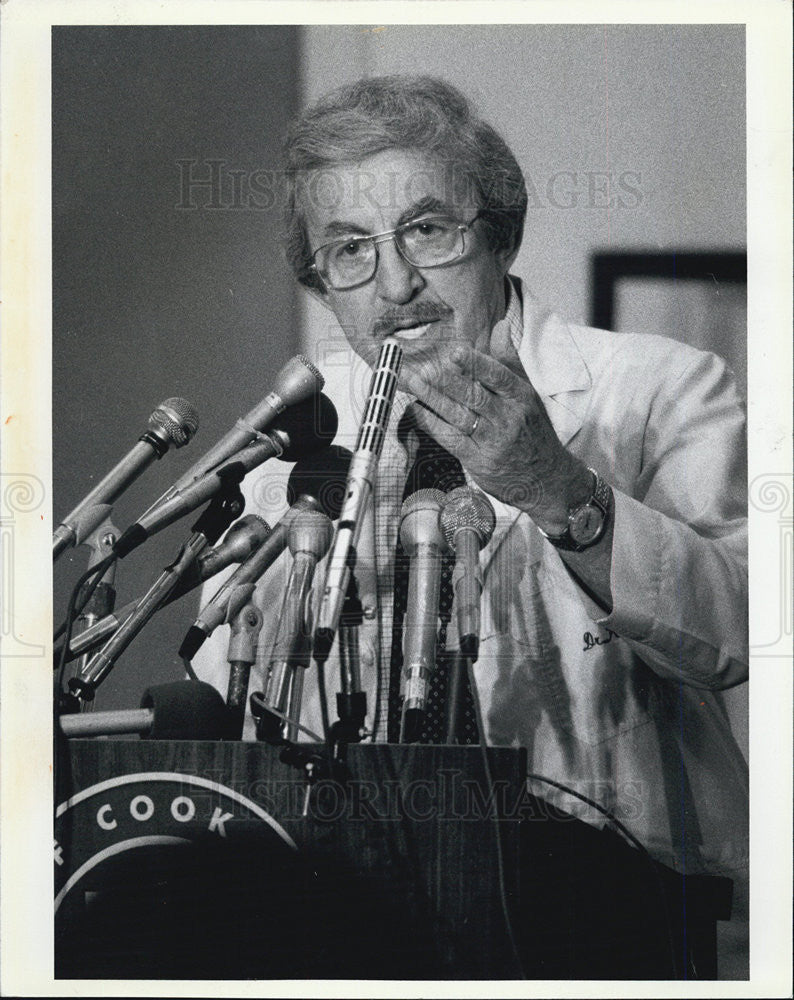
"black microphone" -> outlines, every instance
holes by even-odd
[[[430,678],[435,669],[436,640],[438,625],[442,559],[445,543],[440,524],[440,514],[445,494],[435,489],[422,489],[412,494],[403,502],[399,533],[400,543],[410,558],[407,603],[403,629],[403,668],[402,679],[403,699],[400,742],[413,742],[418,740],[427,706]]]
[[[292,469],[287,483],[287,501],[292,506],[300,495],[308,495],[314,497],[319,503],[322,509],[332,521],[338,519],[345,496],[346,482],[352,456],[351,451],[345,447],[332,444],[326,449],[315,454],[299,460]]]
[[[317,394],[292,407],[281,415],[269,434],[260,434],[257,441],[244,447],[231,461],[182,488],[171,491],[169,497],[144,513],[139,520],[125,531],[114,546],[114,553],[121,559],[153,534],[195,509],[218,492],[226,478],[236,475],[240,482],[247,473],[272,457],[278,457],[285,461],[294,461],[328,446],[335,436],[338,424],[338,415],[332,402],[323,394]]]
[[[223,541],[203,554],[190,567],[159,607],[165,607],[233,563],[241,563],[260,547],[273,531],[265,520],[257,515],[251,514],[241,518],[231,526]],[[71,640],[66,661],[93,650],[122,625],[140,603],[141,598],[137,598],[103,617]],[[54,660],[58,664],[62,648],[57,645],[54,649]]]
[[[194,407],[182,398],[169,398],[160,404],[149,417],[147,429],[132,449],[105,477],[60,523],[53,533],[53,556],[54,562],[68,548],[82,543],[107,517],[114,502],[124,491],[154,460],[162,457],[173,444],[178,448],[189,442],[198,428],[198,416]]]
[[[287,488],[287,496],[291,506],[263,545],[239,566],[204,607],[186,635],[179,652],[180,656],[191,660],[204,642],[218,626],[232,620],[249,599],[258,580],[286,548],[291,524],[301,512],[322,510],[332,520],[338,517],[345,490],[345,483],[351,455],[347,449],[332,445],[327,449],[297,461],[290,475]]]
[[[455,552],[456,560],[452,578],[455,595],[458,629],[461,653],[473,661],[477,659],[480,634],[480,604],[483,586],[483,580],[479,560],[479,551],[490,541],[495,527],[495,512],[492,504],[483,493],[468,486],[460,486],[445,495],[440,519],[441,527],[448,546]]]
[[[218,467],[223,462],[254,441],[259,433],[271,426],[286,409],[319,394],[324,386],[324,378],[312,362],[301,354],[289,360],[275,376],[273,388],[254,408],[236,422],[235,426],[174,483],[145,513],[148,514],[174,494]]]

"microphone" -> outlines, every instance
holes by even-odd
[[[276,427],[268,434],[260,434],[258,440],[239,451],[230,462],[179,489],[174,488],[167,499],[148,509],[141,518],[124,532],[114,547],[114,553],[121,559],[152,535],[198,507],[221,489],[225,480],[232,478],[240,482],[249,471],[271,458],[278,457],[285,461],[294,461],[300,457],[311,455],[330,444],[337,431],[338,417],[334,404],[322,393],[295,405],[282,415]]]
[[[361,691],[358,639],[358,630],[363,614],[355,575],[351,574],[339,624],[341,691],[337,693],[337,707],[339,720],[332,729],[335,735],[348,742],[358,739],[366,716],[366,694]],[[346,492],[346,482],[352,456],[348,449],[334,445],[303,466],[299,462],[294,468],[288,484],[288,497],[291,501],[301,493],[310,493],[320,499],[327,514],[334,520],[339,516]],[[287,714],[294,719],[298,716],[303,674],[293,672],[293,681]],[[286,726],[286,739],[297,739],[297,731]],[[259,719],[267,706],[259,703],[256,706]],[[260,738],[269,738],[263,735],[265,723],[259,723]]]
[[[318,663],[325,662],[330,652],[340,620],[364,513],[374,486],[374,479],[391,411],[403,354],[402,348],[396,340],[387,337],[383,344],[370,384],[368,397],[347,479],[346,492],[332,547],[314,641],[314,657]]]
[[[159,608],[191,565],[208,545],[214,543],[220,535],[241,512],[245,503],[237,485],[226,488],[222,494],[215,498],[192,527],[192,534],[180,551],[175,561],[165,569],[140,601],[131,615],[80,673],[69,681],[69,688],[84,700],[93,700],[96,688],[111,670],[118,658]]]
[[[222,542],[204,553],[198,559],[195,573],[189,575],[180,583],[175,596],[181,596],[233,563],[241,563],[262,545],[273,531],[265,519],[255,514],[249,514],[239,519],[229,528]]]
[[[350,467],[352,454],[348,448],[333,444],[322,451],[298,461],[291,471],[287,486],[287,500],[291,506],[301,494],[314,497],[331,520],[336,520],[340,514],[346,491],[346,482]]]
[[[60,523],[53,534],[53,558],[55,562],[67,548],[81,544],[108,516],[112,505],[124,491],[154,460],[162,457],[172,444],[179,448],[189,442],[198,428],[198,415],[192,404],[181,398],[170,398],[159,404],[149,417],[147,428],[130,451],[80,503]]]
[[[290,474],[287,489],[287,496],[291,506],[262,546],[240,565],[204,607],[186,635],[179,652],[180,656],[191,660],[203,643],[219,625],[231,621],[249,599],[257,581],[286,548],[291,524],[301,512],[322,510],[332,520],[339,516],[346,475],[350,462],[350,451],[344,448],[332,445],[326,450],[298,461]]]
[[[468,486],[461,486],[445,494],[440,520],[442,532],[449,547],[455,552],[456,560],[452,578],[456,602],[459,639],[461,653],[473,661],[477,659],[480,633],[480,603],[483,586],[483,580],[479,560],[479,552],[491,539],[496,523],[493,505],[483,493]]]
[[[227,714],[226,705],[216,688],[204,682],[179,681],[147,688],[138,709],[60,715],[60,728],[65,737],[72,738],[139,733],[143,738],[162,739],[216,740],[226,736]]]
[[[430,676],[434,672],[443,550],[446,544],[439,523],[444,494],[437,489],[423,489],[412,494],[403,502],[399,533],[400,543],[410,558],[407,604],[403,630],[403,681],[404,698],[402,710],[400,742],[414,742],[418,739],[426,710]]]
[[[202,555],[190,567],[161,605],[165,607],[233,563],[241,563],[260,547],[273,531],[265,520],[252,514],[241,518],[231,526],[223,541]],[[93,650],[117,630],[132,613],[141,601],[137,598],[114,612],[105,616],[72,639],[66,661]],[[54,649],[54,658],[57,663],[60,656],[60,646]]]
[[[324,513],[311,510],[300,512],[291,523],[288,534],[288,545],[294,559],[282,605],[262,698],[256,700],[258,736],[270,742],[279,742],[284,720],[297,669],[307,665],[309,646],[310,593],[316,566],[329,549],[333,533],[331,519]]]
[[[314,364],[301,354],[289,360],[280,370],[275,377],[273,389],[250,411],[236,422],[235,426],[170,487],[150,508],[147,514],[174,494],[214,469],[237,452],[251,443],[288,408],[304,401],[319,393],[324,386],[324,378]]]

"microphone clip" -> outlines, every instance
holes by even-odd
[[[242,470],[236,468],[220,471],[218,475],[222,483],[221,489],[204,510],[191,529],[193,533],[200,533],[206,538],[209,545],[214,545],[234,520],[238,518],[244,509],[245,501],[239,486],[246,473]]]
[[[329,745],[330,755],[335,764],[344,765],[346,761],[346,749],[349,744],[360,742],[366,734],[365,721],[367,703],[365,691],[357,691],[350,693],[339,692],[336,697],[338,720],[331,725],[329,732]]]
[[[254,720],[257,740],[275,746],[291,747],[295,746],[282,735],[283,718],[272,711],[267,702],[264,690],[251,693],[249,698],[251,713]]]

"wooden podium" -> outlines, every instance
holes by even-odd
[[[726,916],[725,879],[682,878],[628,846],[617,835],[585,825],[530,794],[526,787],[526,755],[522,749],[488,748],[489,780],[480,747],[357,745],[348,747],[345,772],[308,781],[311,770],[282,760],[279,750],[260,743],[122,740],[70,740],[55,829],[56,976],[64,978],[231,979],[371,979],[668,978],[716,976],[715,919]]]

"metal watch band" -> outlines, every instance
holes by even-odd
[[[610,512],[612,493],[610,486],[600,477],[595,469],[588,467],[588,471],[593,475],[593,487],[590,497],[582,504],[577,505],[569,511],[569,523],[560,535],[551,535],[539,528],[544,537],[553,545],[560,550],[577,552],[585,550],[595,544],[602,538],[607,525]],[[602,523],[599,531],[586,544],[575,541],[571,535],[570,526],[570,521],[575,514],[588,506],[597,508],[602,513]]]

